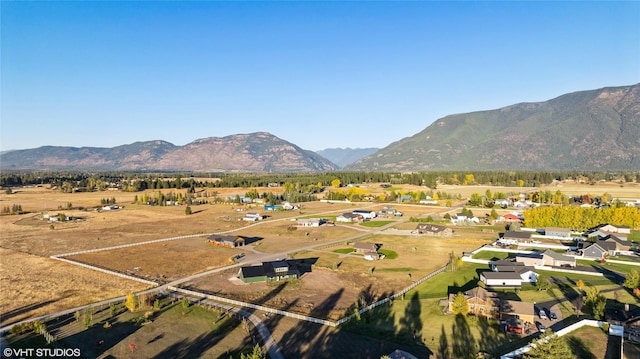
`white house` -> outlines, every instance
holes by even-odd
[[[363,210],[353,210],[352,213],[355,214],[362,216],[365,219],[371,219],[376,218],[377,215],[375,211]]]
[[[298,226],[305,227],[318,227],[327,221],[323,218],[308,218],[306,219],[298,219],[297,222]]]
[[[522,277],[518,273],[514,272],[481,272],[480,275],[480,280],[484,283],[486,287],[520,288],[522,284]]]
[[[244,221],[258,221],[263,219],[263,217],[259,214],[255,212],[247,212],[243,218]]]
[[[358,214],[350,213],[344,213],[336,217],[336,222],[342,222],[347,223],[354,222],[358,222],[362,221],[362,216]]]

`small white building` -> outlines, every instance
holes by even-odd
[[[263,219],[263,218],[259,213],[253,212],[247,212],[243,218],[244,221],[258,221]]]
[[[318,227],[327,221],[323,217],[322,219],[318,218],[306,218],[304,219],[297,219],[297,225],[301,227]]]
[[[363,219],[371,219],[376,218],[377,215],[375,211],[365,210],[355,210],[351,212],[354,214],[356,214],[362,216]]]
[[[510,288],[520,288],[522,284],[522,277],[518,273],[514,272],[481,272],[480,275],[480,280],[484,283],[486,287],[490,287],[497,288],[495,287]]]

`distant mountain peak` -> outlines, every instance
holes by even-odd
[[[34,149],[13,151],[1,154],[0,163],[4,169],[84,169],[107,170],[160,170],[259,172],[308,172],[337,170],[337,166],[326,159],[310,151],[306,151],[267,132],[202,138],[182,146],[176,146],[168,142],[160,140],[140,142],[109,148],[84,148],[49,146]]]

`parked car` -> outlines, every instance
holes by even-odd
[[[536,325],[539,331],[542,332],[546,330],[546,326],[539,322],[536,322]]]
[[[555,312],[550,312],[549,314],[549,318],[554,321],[557,320],[557,316]]]
[[[539,310],[539,318],[542,319],[547,320],[548,318],[546,314],[545,310],[544,308]]]

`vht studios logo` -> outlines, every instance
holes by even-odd
[[[69,348],[64,349],[62,348],[11,348],[7,347],[2,350],[3,357],[8,358],[53,358],[76,357],[80,357],[81,354],[80,349],[76,348],[75,349]]]

